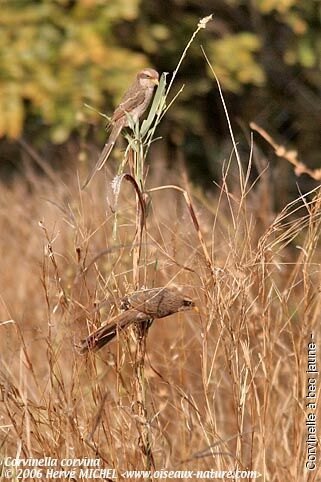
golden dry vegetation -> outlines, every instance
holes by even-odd
[[[1,285],[0,364],[0,457],[100,458],[102,467],[115,468],[119,476],[126,470],[148,468],[182,470],[258,470],[265,481],[290,481],[317,480],[317,470],[307,475],[305,410],[307,350],[311,332],[318,339],[320,328],[320,193],[318,189],[288,205],[279,214],[271,210],[268,169],[261,173],[255,184],[243,173],[234,155],[222,168],[222,178],[213,195],[206,195],[189,182],[182,164],[169,172],[159,160],[151,158],[151,166],[145,186],[146,220],[138,271],[134,273],[132,245],[137,227],[135,194],[132,185],[123,180],[115,214],[110,208],[115,168],[109,166],[107,175],[99,174],[86,191],[81,191],[75,170],[69,169],[64,175],[37,176],[29,164],[24,178],[18,177],[9,185],[1,185],[0,218]],[[146,287],[169,285],[180,286],[198,304],[199,312],[182,313],[155,322],[149,331],[139,395],[137,383],[135,340],[132,331],[97,353],[82,357],[77,350],[77,341],[118,311],[119,299],[134,288],[133,274]],[[152,190],[165,185],[181,186],[185,192],[172,188]],[[147,436],[150,446],[147,452],[143,440]],[[241,162],[246,173],[249,160]],[[144,407],[137,407],[139,396]]]

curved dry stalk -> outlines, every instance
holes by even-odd
[[[178,186],[174,185],[164,185],[166,186],[161,186],[154,188],[148,190],[149,193],[158,191],[166,189],[174,189],[182,193],[185,201],[189,210],[190,215],[195,229],[200,242],[207,265],[215,282],[216,280],[216,276],[215,269],[213,265],[212,261],[207,249],[204,239],[195,211],[193,207],[191,198],[186,190]]]

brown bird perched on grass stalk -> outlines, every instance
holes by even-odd
[[[156,288],[137,291],[124,298],[122,302],[122,307],[125,311],[112,319],[110,323],[100,328],[81,341],[80,346],[81,353],[85,353],[88,351],[96,351],[112,340],[116,335],[118,330],[120,332],[135,322],[140,322],[151,321],[156,318],[162,318],[178,312],[196,309],[195,304],[192,299],[176,290],[169,288]]]
[[[114,112],[111,121],[112,131],[95,166],[89,175],[82,188],[83,189],[87,186],[97,171],[101,170],[108,158],[114,146],[117,139],[123,128],[129,126],[129,116],[135,123],[140,118],[147,108],[151,100],[155,86],[158,85],[159,75],[157,71],[150,68],[146,68],[138,73],[134,82],[123,96],[119,105]]]

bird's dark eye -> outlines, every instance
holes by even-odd
[[[186,307],[193,306],[194,306],[194,302],[192,300],[188,300],[187,299],[183,300],[183,306],[188,306]]]
[[[141,78],[148,79],[146,78],[150,78],[152,77],[148,74],[143,74],[142,73]]]

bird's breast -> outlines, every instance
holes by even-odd
[[[138,105],[134,108],[131,114],[135,122],[137,122],[149,105],[152,97],[154,88],[150,88],[145,90],[145,93],[143,101]]]

